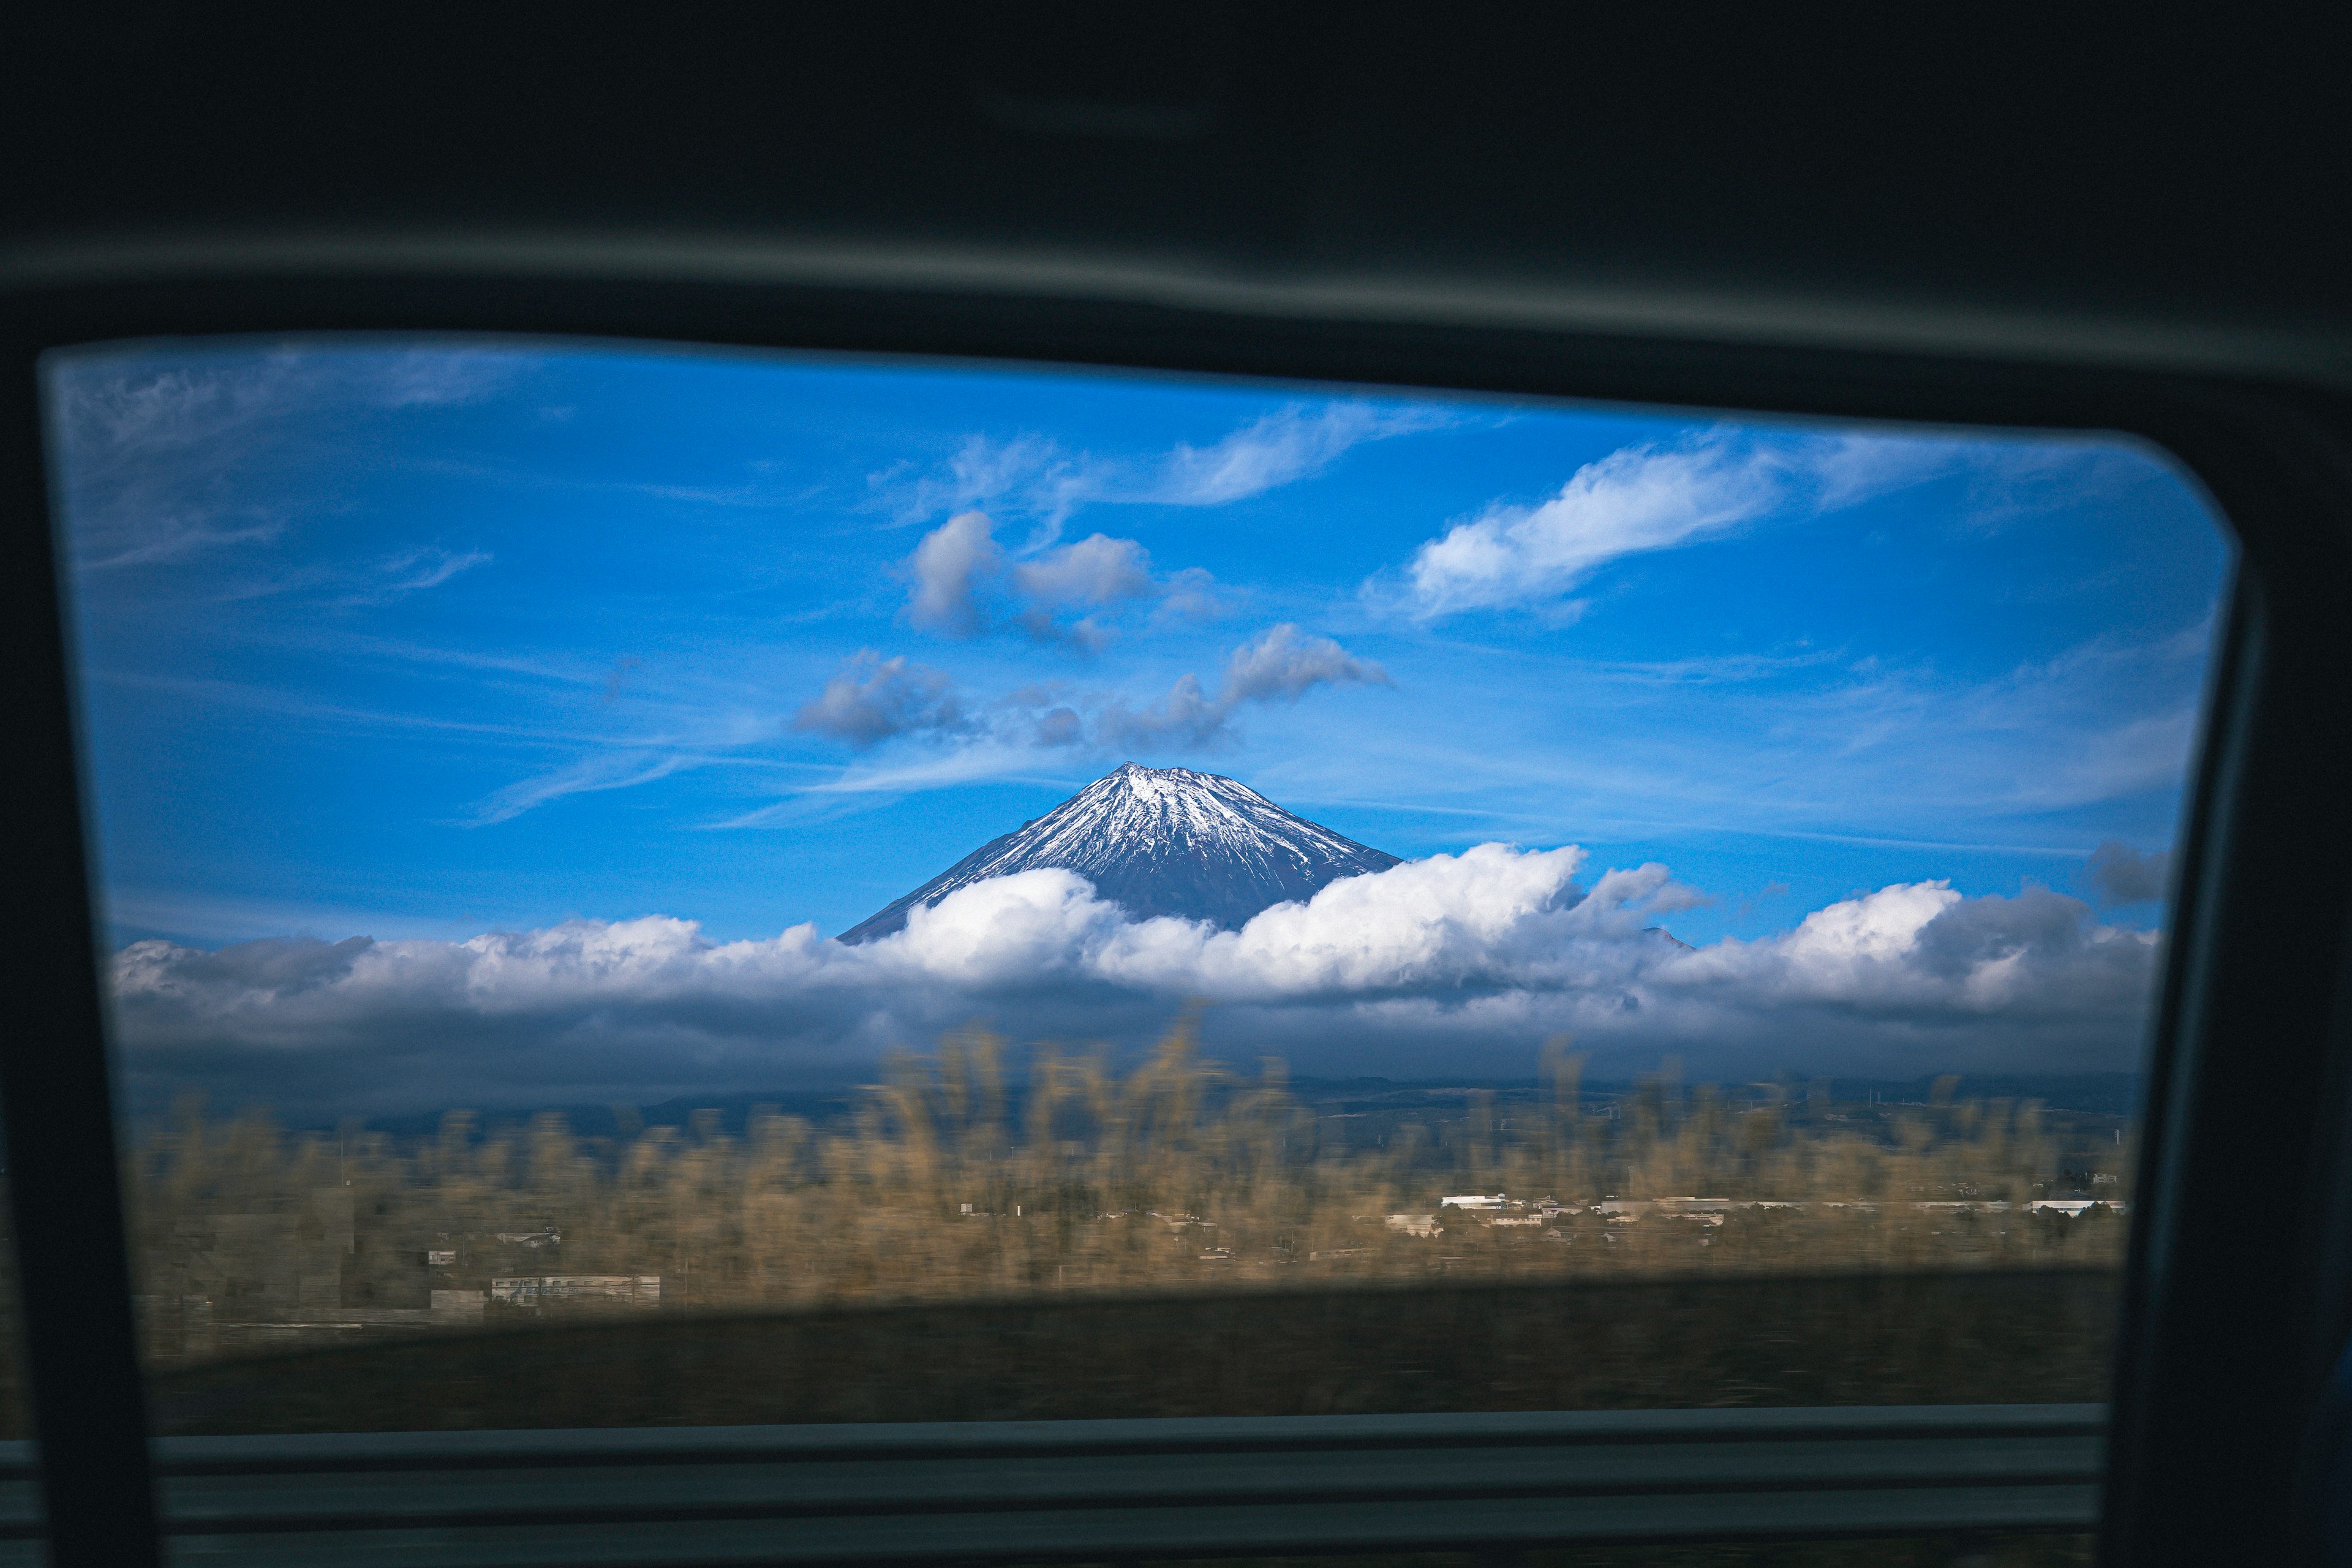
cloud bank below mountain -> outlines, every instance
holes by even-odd
[[[586,921],[465,941],[263,941],[208,952],[150,940],[118,953],[112,977],[118,1032],[136,1102],[149,1108],[198,1085],[220,1101],[272,1103],[294,1115],[649,1100],[852,1079],[887,1048],[927,1047],[942,1030],[982,1020],[1019,1038],[1139,1044],[1185,1007],[1205,1003],[1211,1045],[1231,1055],[1279,1052],[1300,1072],[1408,1078],[1526,1076],[1542,1038],[1567,1030],[1603,1074],[1645,1070],[1671,1054],[1695,1074],[2087,1071],[2131,1068],[2139,1053],[2158,947],[2154,933],[2098,924],[2084,902],[2032,886],[2014,897],[1965,897],[1942,881],[1899,884],[1830,905],[1774,937],[1689,949],[1656,928],[1698,897],[1654,863],[1580,881],[1584,851],[1486,845],[1332,884],[1308,903],[1277,905],[1233,932],[1175,919],[1131,920],[1072,872],[1042,869],[977,884],[913,914],[903,932],[853,949],[801,924],[771,940],[715,942],[681,919]]]

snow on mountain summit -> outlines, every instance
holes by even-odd
[[[983,846],[943,873],[841,935],[849,945],[872,941],[902,928],[912,906],[935,904],[950,892],[984,879],[1046,867],[1066,869],[1089,879],[1099,895],[1140,920],[1168,914],[1234,930],[1267,907],[1308,898],[1333,880],[1395,867],[1401,861],[1290,813],[1231,778],[1180,768],[1145,768],[1129,761],[1035,820]]]

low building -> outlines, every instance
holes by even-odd
[[[490,1282],[489,1300],[503,1305],[521,1307],[568,1305],[628,1308],[659,1307],[662,1280],[658,1276],[524,1276],[495,1279]]]
[[[1721,1215],[1737,1205],[1730,1200],[1718,1197],[1681,1196],[1659,1198],[1652,1201],[1657,1213],[1671,1215]]]
[[[536,1231],[525,1233],[495,1233],[495,1239],[502,1245],[525,1247],[533,1249],[559,1247],[562,1241],[560,1230],[551,1225]]]

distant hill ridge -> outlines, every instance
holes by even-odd
[[[950,892],[987,879],[1045,868],[1064,868],[1087,878],[1101,896],[1139,920],[1171,915],[1234,930],[1276,903],[1306,900],[1334,880],[1396,867],[1400,858],[1353,841],[1280,807],[1232,778],[1181,768],[1146,768],[1129,761],[1042,816],[982,846],[935,878],[839,936],[845,944],[867,942],[902,929],[912,907],[934,905]]]

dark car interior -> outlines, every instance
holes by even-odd
[[[6,485],[18,899],[0,1082],[28,1417],[6,1460],[10,1547],[62,1564],[177,1562],[1129,1562],[1468,1552],[1483,1561],[1587,1561],[1551,1553],[1856,1542],[1858,1552],[2063,1531],[2114,1566],[2346,1561],[2352,1551],[2352,118],[2340,16],[2021,9],[1058,5],[387,8],[110,0],[0,16],[0,471]],[[1824,1409],[1097,1420],[866,1422],[845,1436],[809,1425],[157,1438],[140,1363],[79,750],[36,363],[60,346],[229,333],[555,335],[1160,371],[1941,424],[2126,433],[2171,454],[2207,490],[2239,545],[2177,868],[2109,1392],[2075,1403]]]

